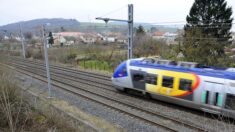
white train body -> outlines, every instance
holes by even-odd
[[[197,63],[172,63],[172,61],[155,61],[155,60],[140,58],[142,59],[136,59],[128,60],[119,65],[115,71],[112,78],[112,82],[118,90],[131,89],[141,91],[149,94],[154,98],[168,102],[173,103],[187,107],[198,109],[208,112],[216,114],[220,114],[234,118],[235,118],[235,72],[230,70],[212,69],[214,68],[195,67]]]

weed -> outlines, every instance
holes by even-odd
[[[29,99],[24,96],[23,92],[18,86],[16,82],[14,82],[12,76],[11,78],[11,73],[5,72],[5,69],[1,69],[1,66],[0,69],[0,122],[0,131],[9,131],[13,132],[20,131],[30,131],[34,132],[49,131],[64,131],[62,132],[68,131],[72,132],[77,130],[71,126],[69,122],[67,123],[68,120],[61,116],[58,116],[58,113],[56,113],[51,109],[46,107],[43,111],[36,109],[30,105],[29,100]]]

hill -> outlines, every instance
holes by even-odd
[[[5,25],[4,26],[0,26],[0,35],[3,35],[6,30],[5,34],[9,36],[11,34],[18,34],[20,30],[19,25],[23,26],[22,27],[23,32],[31,32],[37,36],[41,34],[40,30],[41,30],[42,25],[45,24],[49,23],[50,24],[46,26],[47,31],[57,32],[64,31],[70,31],[89,32],[105,32],[109,31],[114,32],[121,32],[125,34],[127,33],[127,24],[125,23],[115,22],[111,22],[106,25],[103,23],[95,23],[83,22],[79,22],[75,19],[51,18],[53,19],[38,19],[26,21],[23,21]],[[134,27],[138,27],[140,25],[144,26],[145,30],[150,30],[151,27],[155,27],[160,31],[170,32],[174,32],[178,29],[176,28],[163,26],[159,26],[153,25],[146,23],[136,23],[135,22]]]
[[[74,30],[78,29],[80,23],[77,20],[73,19],[72,19],[55,18],[51,19],[38,19],[26,21],[23,21],[10,24],[2,26],[0,26],[0,30],[6,30],[8,34],[9,33],[19,33],[19,25],[23,26],[22,27],[23,32],[30,32],[38,34],[43,24],[50,24],[47,27],[48,30],[51,30],[55,32],[61,30],[61,28],[62,26],[64,30]]]

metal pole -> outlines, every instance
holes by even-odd
[[[24,36],[23,36],[21,24],[19,25],[20,27],[20,32],[21,36],[22,48],[22,53],[24,58],[26,58],[25,53],[25,49],[24,40]]]
[[[132,52],[133,46],[133,4],[129,4],[128,7],[128,59],[131,59],[133,57],[132,54],[133,50]]]
[[[126,23],[128,23],[128,49],[127,58],[129,59],[133,58],[133,52],[132,54],[133,50],[133,27],[134,23],[133,16],[133,4],[129,4],[128,7],[128,20],[115,19],[107,18],[98,17],[95,19],[100,20],[104,20],[106,23],[110,21],[128,22]]]
[[[45,33],[45,25],[43,25],[42,28],[43,38],[44,48],[44,52],[46,67],[47,74],[48,88],[48,96],[50,99],[51,95],[51,84],[50,73],[49,69],[48,54],[47,44],[48,46],[47,42],[48,43]]]

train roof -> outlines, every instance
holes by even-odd
[[[207,76],[221,78],[233,80],[235,80],[235,72],[231,71],[227,71],[224,69],[218,69],[207,67],[195,67],[197,63],[196,63],[191,62],[187,63],[192,65],[187,65],[187,67],[182,66],[179,64],[184,64],[182,62],[178,64],[179,63],[174,63],[172,64],[169,62],[165,64],[159,63],[149,61],[145,59],[134,59],[130,61],[130,65],[133,66],[148,68],[160,69],[165,70],[175,71],[179,72],[194,73],[199,74],[197,75]],[[164,60],[165,62],[167,61],[165,60]],[[186,62],[184,63],[187,64]]]

